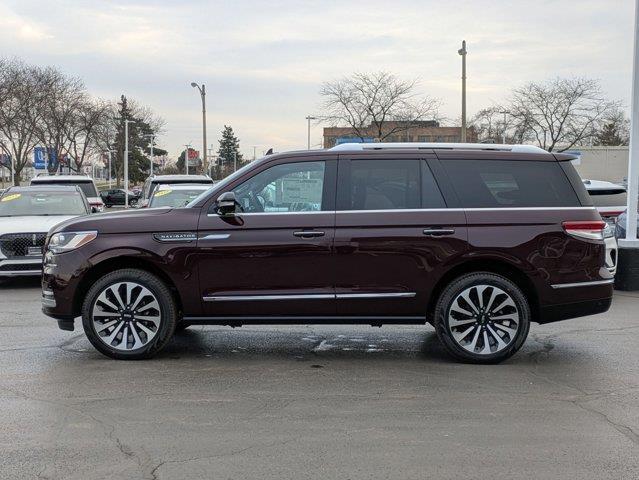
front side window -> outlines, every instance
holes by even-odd
[[[322,210],[325,173],[325,162],[302,162],[282,164],[271,167],[257,174],[234,189],[235,196],[243,211],[247,213],[268,213],[318,211]]]

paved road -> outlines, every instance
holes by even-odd
[[[535,325],[523,350],[509,362],[496,366],[476,366],[453,363],[442,351],[430,327],[248,327],[236,329],[200,326],[177,337],[157,360],[130,362],[108,360],[95,352],[81,332],[62,332],[39,312],[37,282],[21,281],[0,288],[0,477],[66,479],[316,479],[449,479],[470,478],[513,479],[639,479],[639,295],[618,294],[610,313],[543,327]]]

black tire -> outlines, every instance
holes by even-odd
[[[442,292],[437,302],[433,318],[433,322],[439,339],[449,353],[458,360],[479,364],[493,364],[506,360],[517,352],[526,340],[529,331],[531,314],[528,300],[525,295],[515,283],[503,276],[487,272],[476,272],[461,276],[452,281]],[[500,312],[508,311],[509,315],[518,314],[517,332],[511,335],[499,330],[491,320],[490,315],[484,315],[483,307],[476,317],[461,317],[463,322],[471,322],[471,318],[477,318],[476,323],[468,323],[463,326],[450,326],[450,322],[455,322],[449,314],[454,302],[459,300],[463,292],[473,292],[473,287],[481,288],[485,286],[489,288],[482,290],[482,302],[479,301],[479,290],[474,290],[475,297],[482,306],[487,302],[483,297],[491,295],[492,291],[490,287],[495,287],[503,292],[506,296],[495,297],[495,304],[498,297],[500,300],[510,298],[515,307],[506,306]],[[476,325],[477,329],[483,329],[478,334],[476,330],[472,330],[462,341],[469,339],[468,344],[462,346],[453,334],[453,329],[458,332]],[[495,332],[500,333],[501,341],[505,344],[504,335],[509,341],[506,347],[500,350],[495,337],[487,333],[490,337],[484,336],[484,331],[491,328]],[[472,342],[473,335],[480,336],[481,347],[485,346],[484,339],[489,337],[488,350],[494,347],[496,351],[492,353],[479,353],[478,341]],[[503,313],[496,312],[495,318],[502,317]],[[472,311],[471,305],[465,310]],[[454,314],[458,316],[458,310],[454,310]],[[509,310],[516,307],[516,311]],[[474,351],[467,350],[474,347]]]
[[[85,297],[82,307],[82,321],[85,334],[96,349],[106,356],[116,359],[134,360],[151,358],[164,348],[174,333],[178,316],[178,311],[172,293],[163,281],[147,271],[135,269],[123,269],[109,273],[97,281],[89,290]],[[122,282],[133,282],[149,290],[160,306],[159,317],[159,326],[153,338],[140,348],[128,350],[118,349],[106,344],[95,330],[92,314],[94,305],[102,292],[110,286]]]

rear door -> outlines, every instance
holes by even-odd
[[[224,217],[207,208],[203,209],[199,224],[197,250],[199,275],[204,315],[211,316],[263,317],[268,316],[327,316],[335,314],[333,237],[334,239],[336,159],[323,155],[281,159],[266,165],[253,175],[239,184],[230,186],[243,210],[232,217]]]
[[[464,211],[448,209],[428,162],[428,155],[384,153],[377,156],[356,154],[340,156],[338,174],[338,192],[335,241],[337,313],[346,316],[397,316],[424,317],[430,291],[449,263],[465,251],[467,234]]]

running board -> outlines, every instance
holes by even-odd
[[[421,325],[426,323],[426,318],[423,316],[205,316],[186,316],[181,320],[192,325],[225,325],[235,327],[239,327],[243,325],[283,325],[306,324],[329,325],[368,325],[381,327],[384,324],[417,324]]]

